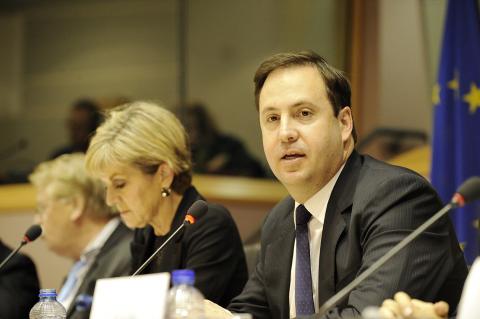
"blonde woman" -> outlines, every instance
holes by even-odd
[[[116,108],[109,112],[105,121],[97,130],[88,149],[86,164],[89,171],[101,178],[107,188],[107,204],[117,208],[128,227],[137,228],[131,248],[133,259],[133,270],[137,269],[168,237],[183,221],[188,208],[197,200],[203,198],[191,184],[191,161],[186,132],[176,117],[164,108],[150,102],[134,102]],[[209,204],[207,214],[186,229],[177,239],[168,243],[160,254],[144,269],[143,273],[169,272],[175,269],[185,268],[194,269],[196,276],[195,286],[209,299],[225,307],[233,297],[240,293],[247,279],[246,263],[238,231],[235,224],[228,211],[219,205]]]

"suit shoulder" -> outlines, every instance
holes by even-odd
[[[13,256],[11,260],[7,263],[3,269],[4,274],[9,271],[13,271],[27,268],[35,270],[35,266],[32,260],[29,256],[25,255],[22,253],[18,253]],[[2,242],[0,240],[0,260],[5,259],[13,250],[7,246]]]
[[[359,181],[362,182],[376,183],[378,188],[379,184],[385,183],[385,184],[402,182],[407,183],[414,183],[431,188],[431,184],[421,175],[407,168],[390,164],[373,158],[369,156],[364,156],[364,164],[361,171]]]
[[[223,227],[232,228],[236,228],[235,222],[229,210],[225,207],[219,204],[207,202],[208,210],[206,214],[198,221],[199,226],[203,225],[213,228]]]
[[[34,263],[30,257],[21,253],[17,253],[6,265],[7,266],[3,269],[5,273],[13,272],[22,273],[29,273],[33,274],[37,277],[36,271],[36,267]]]
[[[228,242],[231,250],[241,246],[241,241],[239,232],[235,222],[227,208],[226,208],[221,205],[212,203],[208,203],[208,209],[207,213],[192,225],[189,225],[185,230],[183,238],[183,242],[188,246],[193,244],[194,245],[216,242]],[[215,244],[218,248],[222,245]]]
[[[374,206],[377,213],[392,212],[397,210],[401,207],[405,208],[416,203],[422,207],[429,207],[425,211],[427,215],[441,207],[442,203],[438,195],[431,184],[422,176],[412,170],[382,162],[366,156],[355,187],[353,201],[354,211],[359,212],[371,212]],[[407,209],[405,215],[413,210]]]

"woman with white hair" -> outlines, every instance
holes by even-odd
[[[55,159],[39,164],[29,178],[37,192],[37,212],[36,219],[41,225],[43,230],[42,237],[49,249],[61,256],[69,258],[74,262],[59,292],[58,299],[67,310],[67,318],[89,318],[89,303],[82,300],[88,300],[92,297],[97,279],[124,276],[130,273],[131,256],[128,248],[133,237],[132,231],[123,224],[118,217],[116,212],[105,204],[105,190],[102,182],[88,174],[85,169],[85,156],[82,152],[62,155]],[[77,304],[83,304],[84,307],[77,308]]]
[[[188,209],[194,202],[202,197],[191,184],[192,177],[190,153],[186,132],[176,117],[169,111],[155,104],[147,102],[135,102],[115,108],[108,113],[106,120],[97,130],[91,141],[86,158],[87,169],[103,180],[107,190],[107,203],[116,207],[127,226],[137,228],[131,248],[133,259],[133,271],[137,269],[173,232],[183,221]],[[240,293],[247,279],[247,272],[244,254],[239,234],[235,224],[229,213],[224,207],[208,203],[208,212],[194,224],[186,228],[182,234],[167,244],[159,255],[141,273],[169,272],[175,269],[189,268],[195,271],[196,277],[195,286],[209,299],[225,307],[233,297]]]

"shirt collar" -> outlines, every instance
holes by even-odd
[[[325,217],[327,205],[332,192],[337,180],[338,180],[339,176],[345,167],[345,162],[334,176],[328,181],[326,185],[311,197],[307,200],[303,204],[307,210],[311,213],[312,217],[320,221],[323,225]],[[300,203],[295,202],[295,212]]]

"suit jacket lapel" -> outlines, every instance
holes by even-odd
[[[291,198],[280,205],[278,209],[285,213],[281,218],[279,226],[276,229],[278,236],[270,243],[266,246],[265,259],[265,270],[266,290],[271,292],[272,301],[271,305],[278,305],[279,308],[272,309],[272,316],[275,318],[289,318],[289,293],[291,265],[293,254],[293,248],[295,237],[295,231],[293,217],[292,215],[294,203]]]
[[[78,289],[78,290],[73,300],[70,304],[69,308],[67,312],[67,318],[69,318],[74,312],[76,307],[77,301],[78,296],[88,291],[93,291],[96,280],[92,280],[92,279],[96,274],[96,270],[99,264],[99,259],[101,258],[100,253],[94,260],[91,265],[82,282]],[[92,292],[92,296],[93,298],[93,294]]]
[[[94,291],[93,287],[95,284],[96,280],[93,280],[97,274],[97,268],[105,254],[115,245],[119,243],[118,242],[124,235],[128,230],[126,226],[121,222],[115,229],[103,245],[95,258],[89,268],[79,287],[75,297],[69,307],[67,314],[67,318],[74,312],[76,305],[76,299],[79,295],[88,291]]]
[[[320,253],[319,270],[318,300],[320,306],[327,300],[336,293],[335,287],[336,283],[336,251],[337,245],[342,234],[346,228],[346,223],[344,214],[349,211],[352,205],[356,182],[361,162],[361,158],[354,150],[347,162],[334,187],[327,206],[326,214],[323,229]]]

